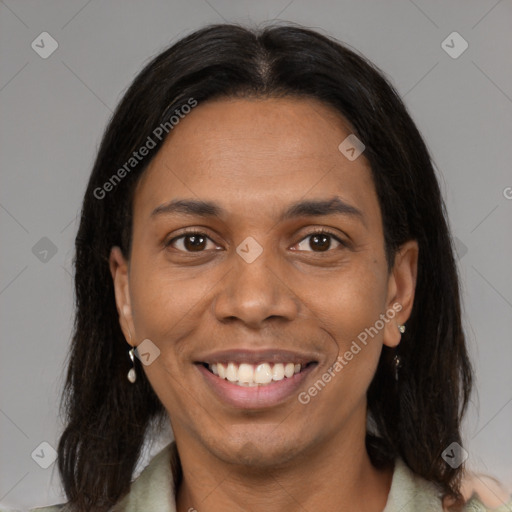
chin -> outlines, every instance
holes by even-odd
[[[299,434],[295,435],[282,429],[279,433],[279,424],[269,424],[267,429],[255,424],[253,429],[242,431],[230,436],[228,443],[225,435],[221,442],[213,442],[213,446],[210,446],[210,451],[219,458],[230,464],[259,468],[273,467],[286,464],[298,456],[306,449],[304,437]]]

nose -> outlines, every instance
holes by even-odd
[[[293,291],[290,284],[286,278],[282,267],[284,263],[275,262],[276,258],[272,258],[271,249],[265,249],[261,255],[254,261],[248,263],[236,253],[233,256],[233,263],[230,270],[219,284],[219,291],[213,302],[213,310],[216,317],[219,321],[224,323],[238,320],[248,327],[256,329],[261,328],[272,319],[280,319],[284,321],[291,321],[298,316],[300,309],[300,300]]]

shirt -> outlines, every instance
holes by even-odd
[[[112,512],[176,512],[174,481],[172,468],[179,465],[175,442],[171,442],[152,458],[150,462],[137,478],[132,482],[129,493],[113,507]],[[441,493],[437,486],[412,472],[401,458],[396,457],[390,490],[385,508],[382,512],[443,512]],[[509,502],[496,508],[487,508],[480,500],[475,493],[465,505],[464,512],[512,512],[512,495]],[[65,504],[33,509],[31,512],[66,512],[67,508]]]

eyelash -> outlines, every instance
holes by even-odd
[[[344,240],[340,239],[338,235],[328,229],[324,228],[319,228],[305,235],[299,242],[301,242],[306,239],[313,236],[318,235],[327,235],[329,236],[336,241],[343,247],[347,247],[348,245]],[[330,248],[324,252],[329,252],[334,250]]]
[[[331,237],[338,242],[341,246],[346,247],[349,245],[346,242],[339,238],[338,235],[328,229],[324,228],[319,228],[305,235],[299,242],[299,243],[308,238],[317,235],[327,235]],[[174,242],[178,240],[187,236],[199,236],[204,237],[212,241],[210,237],[205,233],[194,228],[186,228],[179,236],[175,237],[164,243],[164,247],[169,247]],[[193,251],[179,251],[182,252],[193,253]],[[324,252],[331,252],[334,249],[328,249],[328,250]],[[306,251],[309,252],[316,252],[314,251]],[[325,251],[319,251],[320,253]],[[205,252],[203,251],[197,251],[200,252]]]

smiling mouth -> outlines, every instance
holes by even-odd
[[[287,363],[269,363],[265,362],[257,364],[239,363],[235,362],[221,363],[199,363],[203,366],[211,373],[238,386],[247,387],[266,386],[270,384],[291,378],[295,375],[300,373],[310,366],[318,364],[315,360],[305,364],[289,362]]]

